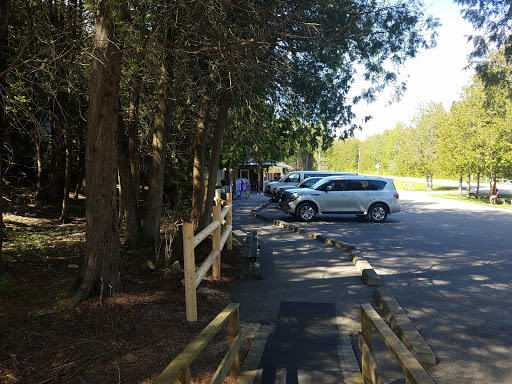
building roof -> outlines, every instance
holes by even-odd
[[[263,166],[269,167],[274,166],[284,168],[289,168],[291,169],[292,167],[283,162],[272,163],[270,162],[267,162],[263,163]],[[252,159],[248,159],[248,161],[241,165],[239,166],[256,166],[261,165],[256,162],[252,161]]]

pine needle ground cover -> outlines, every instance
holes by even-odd
[[[241,249],[235,246],[233,251],[222,251],[221,279],[215,280],[208,274],[198,288],[198,321],[193,323],[186,322],[183,274],[166,273],[163,269],[149,270],[145,267],[147,260],[155,262],[155,256],[124,250],[121,274],[123,293],[105,299],[91,298],[70,310],[70,290],[78,274],[85,253],[85,236],[84,201],[73,202],[73,222],[64,225],[57,221],[61,207],[54,209],[37,201],[32,195],[18,193],[7,196],[11,202],[4,215],[5,233],[3,256],[10,270],[0,280],[0,383],[128,383],[150,383],[203,328],[229,304],[231,287],[239,280],[239,260]],[[227,349],[227,330],[214,338],[207,349],[200,354],[191,369],[194,383],[208,382]],[[197,265],[208,255],[208,244],[196,250]],[[246,339],[242,351],[242,360],[247,351],[251,340]]]

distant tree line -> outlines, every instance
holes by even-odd
[[[326,153],[330,169],[353,171],[358,169],[362,173],[376,173],[375,165],[380,164],[379,172],[386,175],[425,177],[428,187],[432,186],[432,176],[459,178],[462,185],[462,180],[478,180],[480,176],[489,177],[491,186],[495,185],[497,178],[512,178],[512,64],[508,62],[503,50],[490,52],[486,59],[481,62],[472,84],[463,89],[461,99],[452,105],[450,111],[446,112],[441,104],[434,102],[421,106],[415,118],[408,124],[398,123],[395,128],[370,137],[364,141],[353,139],[335,142]]]

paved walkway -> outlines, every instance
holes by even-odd
[[[282,301],[276,325],[273,333],[268,336],[266,344],[259,366],[258,374],[254,383],[262,384],[311,382],[328,384],[343,383],[344,379],[338,350],[342,344],[342,340],[340,336],[335,305],[331,303],[315,303]]]
[[[295,383],[299,384],[334,383],[353,383],[352,375],[359,370],[348,335],[355,335],[360,328],[360,314],[359,303],[372,301],[374,289],[365,285],[344,251],[318,242],[301,234],[297,234],[250,216],[251,209],[257,209],[269,199],[261,195],[252,194],[249,199],[242,198],[234,201],[234,230],[242,242],[246,231],[257,230],[261,249],[259,257],[262,280],[244,280],[232,291],[232,301],[240,303],[242,325],[246,324],[250,330],[257,324],[260,328],[250,355],[246,360],[245,370],[237,381],[240,383]]]

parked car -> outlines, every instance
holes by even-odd
[[[278,181],[271,182],[265,185],[264,194],[269,197],[271,197],[271,202],[278,202],[276,192],[276,188],[283,186],[297,186],[299,183],[307,178],[314,177],[322,177],[338,175],[357,175],[357,173],[349,172],[340,172],[318,171],[292,171]]]
[[[389,214],[400,212],[401,208],[399,201],[399,195],[396,190],[392,179],[373,176],[333,176],[324,178],[315,184],[312,188],[294,189],[285,190],[279,203],[281,210],[294,216],[298,221],[312,221],[318,214],[348,214],[365,215],[370,222],[381,223],[385,221]]]
[[[297,184],[299,185],[293,186],[287,186],[289,185],[278,187],[276,189],[276,201],[280,201],[282,194],[285,190],[293,189],[306,188],[310,188],[319,181],[323,179],[323,177],[310,177]]]

